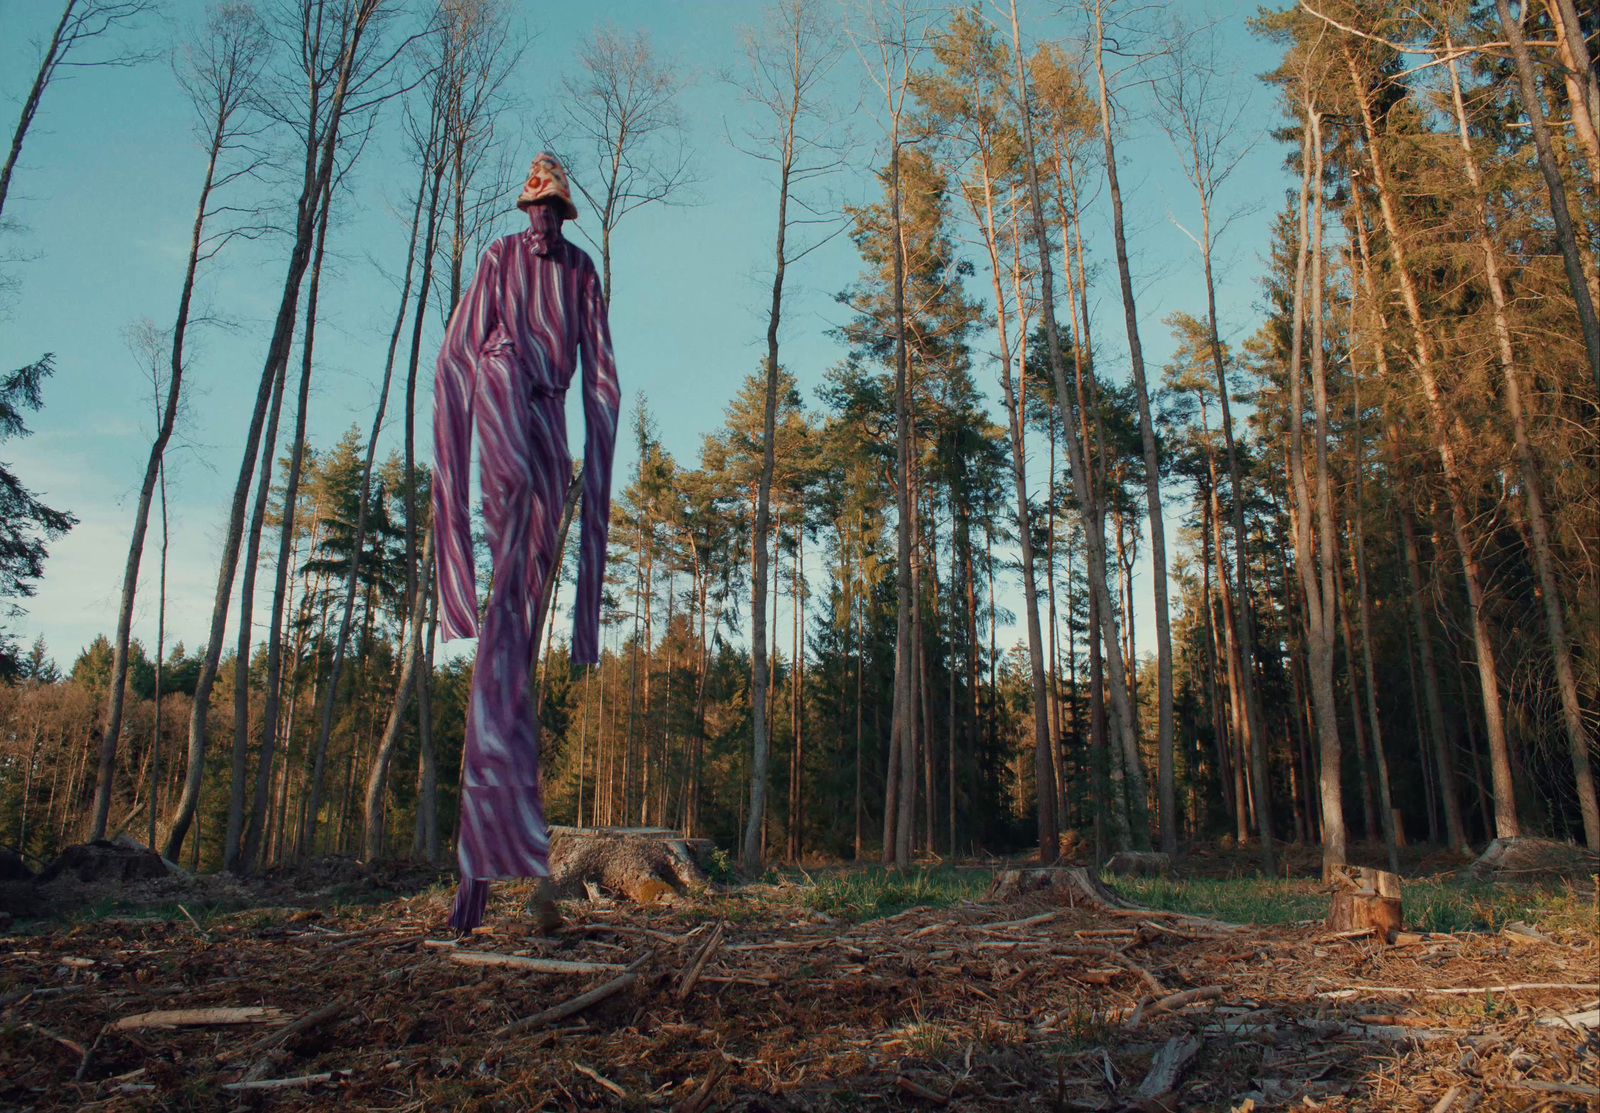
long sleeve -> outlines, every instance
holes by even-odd
[[[583,401],[586,433],[579,564],[571,660],[576,664],[599,663],[599,616],[610,519],[610,492],[620,395],[609,330],[608,316],[597,273],[587,259],[581,290],[580,325]]]
[[[501,266],[499,241],[486,252],[467,291],[452,316],[436,365],[434,404],[434,465],[432,504],[436,536],[436,566],[442,629],[445,640],[476,637],[478,627],[475,572],[470,523],[469,474],[478,360],[483,344],[497,324],[496,294]]]

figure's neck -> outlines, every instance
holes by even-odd
[[[547,204],[533,204],[526,209],[530,222],[530,228],[537,235],[554,239],[560,237],[563,217],[555,206]]]

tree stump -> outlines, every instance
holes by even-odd
[[[1332,894],[1326,926],[1333,932],[1353,932],[1369,928],[1386,942],[1391,942],[1403,923],[1401,891],[1398,876],[1391,872],[1363,867],[1357,867],[1339,872],[1335,878],[1343,887]]]

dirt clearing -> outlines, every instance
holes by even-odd
[[[562,901],[567,925],[555,940],[537,936],[526,918],[527,885],[496,885],[485,928],[459,941],[446,935],[447,887],[354,908],[263,908],[208,916],[115,917],[41,924],[0,941],[0,1106],[17,1109],[477,1109],[842,1110],[846,1109],[1237,1110],[1590,1110],[1600,1105],[1600,1044],[1592,1010],[1600,1006],[1600,947],[1592,931],[1530,925],[1491,932],[1411,933],[1392,946],[1368,936],[1335,938],[1318,922],[1255,928],[1175,913],[1085,907],[1071,894],[1049,890],[1000,904],[969,898],[853,923],[819,912],[817,896],[835,882],[760,884],[649,906],[602,899]]]

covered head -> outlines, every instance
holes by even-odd
[[[577,211],[572,201],[567,175],[563,166],[556,157],[548,153],[540,152],[532,162],[527,179],[517,202],[518,207],[525,210],[531,205],[553,199],[565,219],[573,220],[577,219]]]

